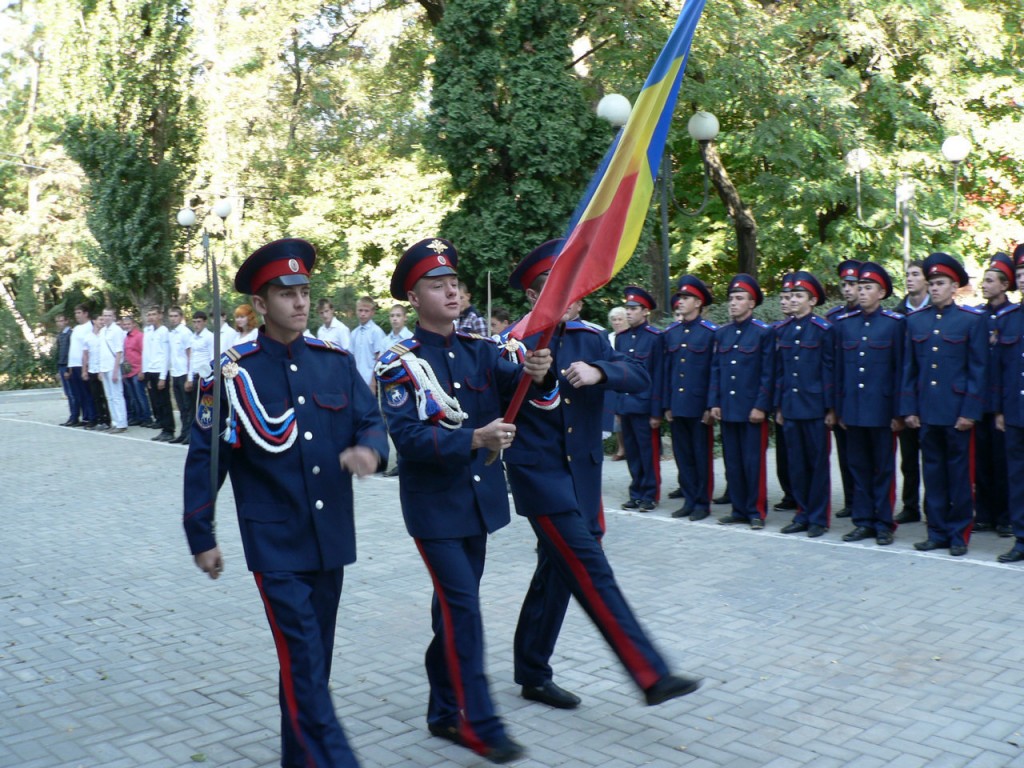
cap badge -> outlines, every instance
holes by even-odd
[[[444,242],[439,239],[435,239],[430,243],[426,247],[438,254],[440,254],[445,251],[448,250],[448,246]]]
[[[437,258],[437,263],[440,265],[447,265],[448,262],[447,262],[446,258],[442,255],[438,255]]]
[[[298,273],[300,268],[297,260],[293,258],[288,260],[288,267],[292,273]]]

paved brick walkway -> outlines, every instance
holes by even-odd
[[[847,520],[816,541],[776,533],[790,516],[773,514],[763,533],[672,519],[669,504],[648,515],[609,511],[606,546],[626,595],[675,667],[707,677],[704,689],[689,697],[648,709],[581,610],[571,607],[555,661],[558,681],[585,699],[580,709],[562,713],[520,699],[511,677],[511,640],[522,594],[530,578],[534,550],[527,524],[518,519],[493,538],[482,591],[493,693],[513,735],[530,748],[525,767],[744,766],[1024,766],[1024,572],[993,560],[1010,545],[989,533],[976,535],[967,558],[915,553],[909,545],[924,536],[921,524],[902,527],[892,548],[840,542]],[[192,565],[179,524],[184,447],[149,442],[154,432],[137,428],[115,437],[53,426],[67,414],[59,393],[0,393],[0,730],[0,766],[120,768],[209,765],[221,768],[271,767],[277,764],[276,662],[255,588],[243,564],[229,489],[223,492],[221,537],[228,569],[217,583],[204,578]],[[485,764],[468,752],[427,735],[424,724],[426,685],[421,659],[429,633],[429,579],[402,525],[395,480],[376,477],[356,484],[360,561],[348,570],[340,617],[333,688],[339,713],[364,767]],[[608,462],[604,495],[610,506],[625,499],[626,467]]]

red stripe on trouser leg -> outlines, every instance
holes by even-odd
[[[607,532],[605,513],[603,503],[603,497],[599,501],[597,521],[599,529],[602,535]]]
[[[971,491],[972,507],[974,506],[975,496],[976,464],[976,430],[973,426],[970,431],[969,448],[969,479]],[[964,531],[964,540],[965,546],[969,544],[974,522],[972,517]]]
[[[827,458],[826,467],[826,471],[830,473],[831,464],[830,464],[832,445],[832,431],[826,428],[826,442],[825,440]],[[830,529],[832,516],[831,505],[831,487],[830,478],[827,486],[826,515],[826,527]]]
[[[264,590],[262,573],[254,573],[254,577],[263,602],[274,639],[280,666],[281,679],[284,695],[292,730],[306,757],[307,763],[311,768],[315,768],[315,762],[306,745],[304,735],[300,727],[298,713],[298,708],[291,669],[292,665],[286,638],[280,628],[272,609],[270,601]]]
[[[661,450],[661,436],[659,427],[655,427],[651,429],[652,453],[655,488],[654,501],[660,501],[661,474],[660,470]]]
[[[899,525],[895,522],[896,484],[896,454],[898,446],[898,434],[894,432],[892,436],[892,452],[890,457],[892,470],[889,491],[889,500],[890,506],[893,511],[893,516],[892,529],[895,530]]]
[[[441,610],[444,630],[444,652],[453,690],[454,690],[459,714],[458,725],[460,737],[467,747],[482,755],[488,749],[466,718],[466,704],[457,649],[454,640],[454,627],[447,598],[441,584],[434,571],[418,539],[414,540],[431,577]]]
[[[553,543],[567,565],[593,611],[594,619],[607,633],[613,647],[638,685],[645,690],[658,682],[660,676],[651,666],[616,619],[613,613],[605,603],[594,585],[586,568],[560,534],[555,524],[546,516],[536,517],[536,522]]]
[[[769,430],[769,424],[767,418],[761,425],[761,446],[759,467],[758,488],[758,494],[756,508],[762,521],[766,518],[767,502],[766,459]]]
[[[714,496],[714,457],[713,453],[714,439],[714,431],[712,425],[706,425],[707,435],[707,464],[708,468],[707,477],[707,495],[709,506]]]

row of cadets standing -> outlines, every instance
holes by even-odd
[[[631,478],[628,501],[621,506],[628,510],[651,511],[657,506],[660,496],[660,428],[663,410],[661,388],[663,357],[661,331],[648,323],[650,312],[656,308],[656,301],[646,290],[635,286],[625,288],[625,307],[629,328],[615,335],[615,349],[642,366],[653,384],[642,391],[618,393],[615,412],[620,418],[625,455]]]
[[[709,397],[710,417],[720,422],[726,477],[732,509],[730,514],[719,519],[720,524],[746,524],[755,529],[763,529],[767,510],[766,463],[765,459],[768,439],[768,414],[772,407],[775,335],[772,327],[752,315],[754,308],[762,303],[764,298],[758,282],[751,275],[739,274],[731,280],[728,289],[728,309],[730,321],[716,331]]]
[[[904,354],[904,320],[901,314],[881,308],[881,302],[892,294],[892,279],[883,267],[873,262],[863,262],[858,269],[859,308],[835,316],[836,354],[835,372],[838,425],[835,435],[844,437],[852,480],[851,506],[850,511],[854,529],[843,536],[843,540],[849,542],[875,538],[878,545],[892,544],[895,527],[893,511],[895,483],[895,439],[904,426],[898,406]]]
[[[1011,304],[1002,308],[997,314],[993,342],[994,405],[996,410],[994,421],[996,429],[1003,433],[1006,466],[1005,475],[1012,480],[1008,483],[1007,500],[1011,529],[1015,542],[1011,549],[997,558],[1004,563],[1024,561],[1024,484],[1018,480],[1024,471],[1024,311],[1021,304]],[[1015,271],[1016,286],[1024,285],[1024,243],[1014,249],[1012,261]],[[1001,265],[995,268],[1002,270]]]
[[[776,423],[781,427],[785,437],[790,482],[797,509],[793,521],[781,529],[783,533],[805,532],[812,538],[822,535],[830,526],[830,429],[835,424],[833,379],[834,363],[834,345],[832,324],[812,311],[825,298],[824,289],[816,278],[805,270],[792,273],[788,283],[790,316],[776,327],[775,383],[773,400]]]

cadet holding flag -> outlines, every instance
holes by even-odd
[[[358,766],[336,716],[329,687],[337,615],[345,566],[356,560],[351,476],[372,474],[387,457],[388,443],[376,403],[348,354],[321,341],[303,336],[309,313],[309,272],[315,261],[314,247],[300,239],[283,239],[261,247],[241,265],[234,281],[237,292],[252,295],[252,303],[266,320],[254,340],[230,349],[222,357],[226,423],[213,424],[213,376],[203,379],[185,467],[184,528],[197,566],[215,580],[225,565],[215,537],[214,504],[218,488],[212,487],[211,463],[218,460],[218,483],[230,472],[247,566],[253,573],[275,641],[280,666],[279,691],[281,714],[282,766]]]
[[[988,344],[984,313],[974,308],[956,305],[953,300],[957,288],[968,285],[969,278],[961,263],[947,253],[932,253],[924,262],[931,304],[907,317],[904,369],[900,409],[908,427],[920,427],[928,532],[928,539],[914,545],[920,552],[946,548],[953,557],[967,554],[973,516],[972,501],[973,472],[972,461],[974,426],[983,413]]]

